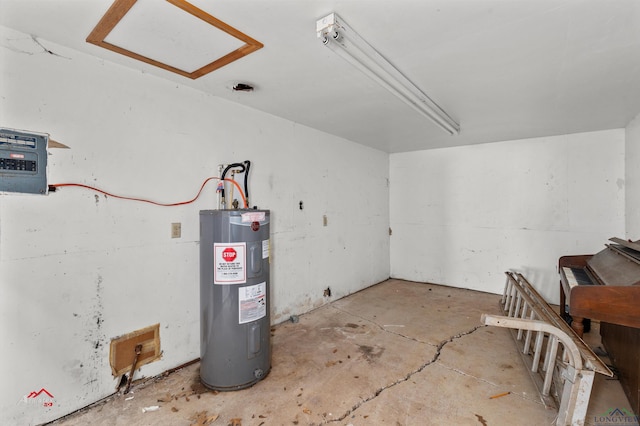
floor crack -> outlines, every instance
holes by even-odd
[[[378,397],[384,391],[407,381],[416,374],[420,373],[427,367],[435,363],[439,358],[444,347],[455,340],[471,334],[477,330],[487,326],[483,325],[478,325],[469,330],[453,335],[442,341],[437,345],[435,354],[432,358],[414,370],[410,372],[403,377],[393,382],[378,389],[371,395],[355,404],[341,416],[338,418],[327,420],[319,425],[331,423],[340,422],[352,414],[362,406]],[[372,321],[365,318],[362,318],[375,324],[382,328],[381,326]],[[416,341],[419,342],[419,341],[406,336],[402,336]]]

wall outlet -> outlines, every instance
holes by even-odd
[[[180,238],[181,236],[181,223],[172,223],[171,226],[171,238]]]

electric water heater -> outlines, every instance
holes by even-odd
[[[270,321],[269,260],[270,252],[269,229],[270,211],[242,209],[238,210],[200,210],[200,282],[201,380],[204,385],[214,390],[235,390],[249,387],[266,376],[270,370]]]

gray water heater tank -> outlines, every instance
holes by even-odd
[[[249,387],[266,376],[271,367],[270,326],[269,262],[270,251],[269,230],[270,211],[266,210],[206,210],[200,211],[200,309],[201,355],[200,377],[203,384],[209,388],[217,390],[236,390]]]

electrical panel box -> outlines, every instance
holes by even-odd
[[[0,192],[5,192],[39,194],[47,194],[48,190],[47,179],[47,150],[49,135],[47,134],[4,128],[0,128]]]

